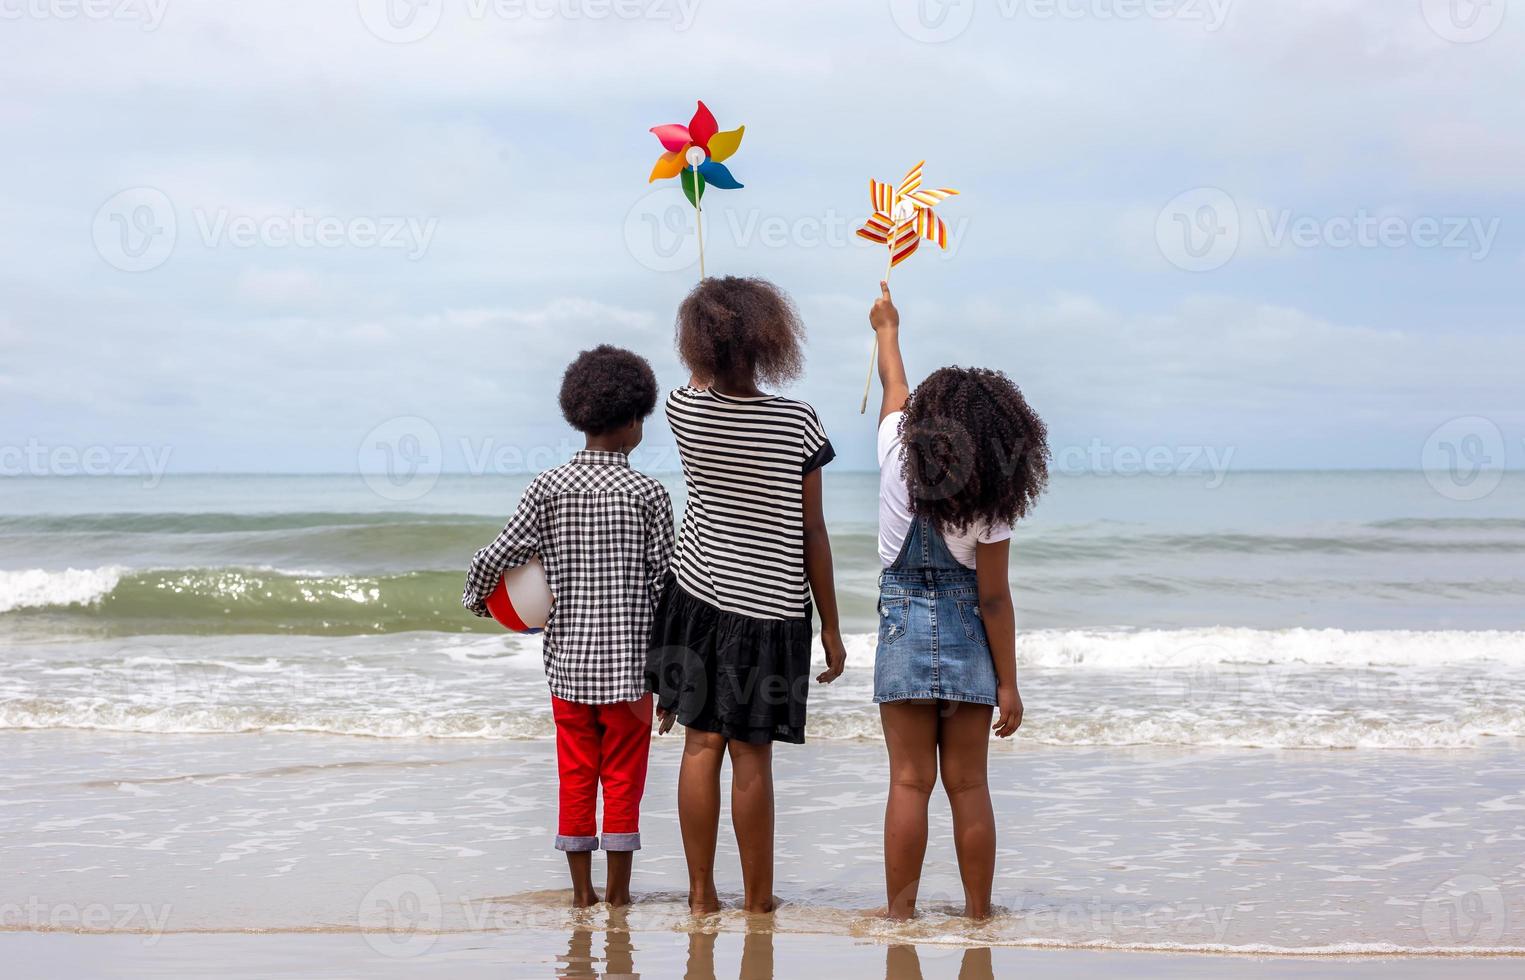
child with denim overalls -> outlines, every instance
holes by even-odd
[[[874,684],[876,703],[934,699],[992,706],[997,705],[998,681],[980,607],[977,573],[954,558],[942,534],[932,524],[930,517],[914,517],[903,547],[894,561],[880,573],[880,634]]]
[[[965,896],[965,916],[989,916],[996,845],[995,821],[986,778],[989,732],[1008,738],[1021,724],[1023,708],[1016,681],[1014,612],[1007,575],[1012,523],[1027,514],[1047,483],[1046,429],[1015,385],[998,371],[943,367],[910,392],[899,346],[899,316],[885,283],[869,317],[878,337],[880,376],[884,391],[879,425],[881,587],[874,689],[890,759],[891,783],[885,818],[886,915],[896,919],[913,917],[927,840],[927,805],[939,772],[952,809],[954,839]]]

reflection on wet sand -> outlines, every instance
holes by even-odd
[[[887,948],[885,980],[924,980],[917,947],[909,945],[894,945]],[[959,980],[993,980],[992,951],[989,947],[964,949],[958,976]]]
[[[569,935],[566,955],[558,962],[556,976],[570,980],[636,980],[639,976],[634,967],[634,946],[627,922],[627,915],[624,909],[610,909],[606,926],[601,930],[590,923],[577,925]],[[593,937],[599,931],[604,932],[603,957],[595,957],[593,953]]]
[[[738,980],[771,980],[774,976],[774,959],[773,934],[771,930],[747,932],[744,937]],[[690,933],[687,967],[683,980],[717,980],[714,961],[716,933]]]
[[[610,910],[606,925],[601,927],[591,922],[576,924],[569,935],[566,954],[558,959],[556,976],[568,980],[640,980],[634,961],[635,950],[625,910]],[[771,928],[749,929],[743,936],[738,980],[774,980],[774,934]],[[689,934],[687,961],[682,980],[719,980],[715,964],[717,932],[696,931]],[[886,947],[885,980],[924,980],[918,947],[900,944]],[[988,947],[962,949],[958,980],[993,980],[992,950]],[[603,933],[602,955],[595,955],[595,935]],[[954,951],[937,946],[938,957],[953,955]]]
[[[616,909],[609,912],[607,925],[600,927],[591,922],[575,924],[569,936],[566,954],[558,959],[556,976],[568,980],[639,980],[634,961],[635,946],[632,939],[625,910]],[[765,928],[744,934],[738,980],[772,980],[774,973],[773,931]],[[716,980],[715,959],[716,932],[695,932],[690,934],[685,980]],[[594,937],[603,932],[602,957],[594,954]]]

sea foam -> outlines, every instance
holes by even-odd
[[[1356,668],[1383,666],[1424,666],[1480,662],[1525,666],[1525,631],[1412,630],[1262,629],[1213,627],[1196,629],[1151,630],[1147,629],[1018,630],[1016,649],[1019,665],[1084,669],[1155,669],[1231,665],[1295,665]],[[877,638],[871,634],[847,637],[848,661],[851,666],[872,667],[876,655]]]
[[[92,569],[69,569],[61,571],[47,571],[36,569],[13,571],[0,570],[0,613],[19,609],[86,605],[99,600],[115,589],[124,571],[116,566]]]

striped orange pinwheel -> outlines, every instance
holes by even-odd
[[[857,231],[858,236],[889,248],[889,261],[885,274],[886,281],[891,270],[916,252],[922,240],[933,242],[941,248],[947,249],[947,227],[933,210],[936,205],[959,192],[950,188],[931,189],[922,187],[922,174],[925,160],[912,167],[897,187],[870,179],[870,188],[873,213],[864,226]],[[877,332],[874,338],[860,414],[866,412],[878,347]]]
[[[897,187],[871,179],[870,185],[873,213],[864,226],[857,231],[859,237],[887,246],[890,252],[889,268],[893,268],[914,254],[922,240],[933,242],[943,249],[947,249],[947,229],[945,223],[932,210],[939,202],[960,192],[950,188],[931,189],[922,187],[923,160],[909,171]]]

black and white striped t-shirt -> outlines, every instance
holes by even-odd
[[[688,496],[678,544],[675,571],[680,586],[690,594],[726,612],[762,619],[796,619],[805,617],[810,593],[804,567],[803,475],[830,462],[835,453],[812,406],[779,396],[737,397],[688,387],[675,390],[667,397],[667,416],[682,458]]]

